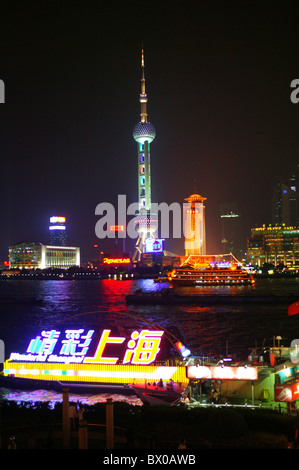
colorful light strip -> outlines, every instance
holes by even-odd
[[[187,366],[187,377],[190,379],[204,379],[208,380],[212,379],[217,380],[249,380],[254,381],[258,379],[258,372],[257,368],[253,367],[244,367],[222,366],[214,366],[210,367],[206,366]]]
[[[104,264],[130,264],[131,261],[130,258],[104,258],[103,261]]]
[[[49,226],[49,230],[64,230],[67,228],[64,226],[60,225],[56,225],[54,226]]]
[[[183,366],[176,367],[164,366],[133,366],[119,365],[95,366],[84,364],[76,365],[42,363],[30,364],[21,362],[17,363],[7,360],[4,365],[3,370],[3,375],[30,379],[31,378],[39,380],[55,381],[59,380],[77,382],[114,383],[122,384],[141,383],[145,381],[151,381],[156,382],[160,380],[179,382],[185,385],[188,381],[186,374],[186,368]]]

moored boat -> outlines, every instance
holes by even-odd
[[[232,269],[228,268],[195,269],[188,267],[186,268],[179,268],[172,272],[169,278],[170,283],[174,286],[186,286],[229,285],[253,285],[255,281],[254,280],[253,275],[240,268]]]
[[[223,285],[252,285],[255,283],[253,274],[246,269],[231,255],[215,255],[211,256],[207,255],[197,256],[192,255],[188,257],[180,267],[175,269],[170,272],[168,278],[170,283],[174,286],[190,286]]]

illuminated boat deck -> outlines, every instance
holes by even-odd
[[[254,284],[254,279],[252,274],[247,269],[243,268],[239,262],[231,255],[204,255],[198,256],[194,255],[190,255],[179,268],[174,269],[169,275],[168,280],[174,285],[237,285]]]

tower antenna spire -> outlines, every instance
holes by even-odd
[[[139,99],[141,106],[141,122],[147,122],[147,95],[145,91],[145,80],[144,67],[145,69],[144,62],[144,52],[143,45],[142,43],[141,58],[141,69],[142,73],[141,80],[141,86],[140,101]]]
[[[141,59],[141,65],[144,69],[144,49],[143,44],[142,42],[142,46]]]

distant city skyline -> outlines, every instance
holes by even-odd
[[[2,217],[0,236],[0,259],[7,259],[8,247],[24,240],[48,243],[48,221],[52,214],[64,214],[68,221],[68,244],[81,247],[83,259],[98,240],[95,234],[95,206],[104,201],[116,204],[118,194],[126,194],[129,203],[136,201],[136,180],[132,182],[132,175],[136,174],[136,146],[131,136],[140,107],[136,91],[140,85],[140,51],[143,43],[146,54],[148,89],[151,97],[149,114],[154,117],[155,126],[159,131],[151,167],[152,176],[151,195],[153,202],[180,203],[192,192],[194,177],[197,181],[198,192],[205,195],[207,253],[219,252],[221,241],[219,235],[219,208],[221,204],[232,201],[237,203],[242,214],[242,233],[249,237],[251,228],[272,222],[272,194],[275,183],[290,176],[299,163],[298,106],[290,101],[291,81],[299,76],[297,54],[299,13],[295,5],[278,5],[245,4],[213,5],[208,2],[173,2],[149,3],[145,4],[147,20],[140,27],[140,12],[135,3],[110,2],[96,7],[89,5],[60,6],[58,11],[54,2],[46,7],[29,2],[16,6],[7,5],[3,8],[0,49],[0,77],[5,84],[5,103],[0,104],[0,150],[3,174],[0,192],[0,205]],[[170,241],[166,249],[184,254],[184,243],[183,239]]]
[[[272,210],[272,218],[271,222],[274,224],[284,224],[288,226],[295,226],[299,224],[299,208],[298,199],[299,177],[299,163],[296,169],[295,167],[294,171],[287,176],[276,183],[273,189]]]

